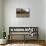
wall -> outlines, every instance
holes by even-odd
[[[45,41],[46,39],[46,0],[45,1]]]
[[[45,19],[44,13],[45,15],[44,10],[45,12],[44,7],[44,1],[42,0],[4,0],[4,20],[5,32],[6,30],[8,36],[9,32],[9,27],[11,26],[15,27],[13,26],[17,27],[15,26],[32,26],[30,27],[34,26],[39,27],[39,39],[45,39],[45,21],[44,17]],[[30,17],[28,18],[17,18],[16,15],[16,8],[29,8],[30,10]],[[31,3],[31,1],[32,1],[32,2]]]
[[[0,0],[0,38],[2,38],[2,0]]]
[[[33,3],[32,7],[33,5],[32,9],[33,7],[32,11],[33,10],[32,14],[36,16],[32,16],[35,18],[32,19],[34,23],[34,25],[37,25],[39,28],[39,36],[40,34],[39,38],[41,39],[45,39],[45,5],[44,0],[33,0],[32,3],[33,1],[32,5]],[[34,22],[34,21],[35,21],[36,22]]]

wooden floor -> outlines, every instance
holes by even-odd
[[[5,45],[0,45],[1,46],[41,46],[43,45],[33,44],[9,44]]]
[[[23,44],[28,44],[24,46],[29,46],[29,45],[31,46],[35,46],[36,45],[37,46],[36,44],[38,44],[38,46],[40,46],[41,45],[42,46],[46,46],[46,42],[43,40],[10,40],[6,43],[8,44],[2,45],[0,45],[1,46],[13,46],[11,45],[18,46],[23,46],[25,45]],[[18,45],[18,44],[19,44],[20,45]],[[32,44],[33,44],[33,45],[32,45]]]

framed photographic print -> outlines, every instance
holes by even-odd
[[[16,17],[29,17],[30,16],[30,12],[29,9],[17,8],[16,9]]]

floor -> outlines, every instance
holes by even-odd
[[[4,45],[0,45],[1,46],[46,46],[46,45],[45,41],[37,40],[39,41],[33,41],[35,40],[31,41],[33,40],[29,41],[30,40],[26,41],[18,41],[12,40],[14,41],[9,41],[8,43]]]
[[[0,45],[1,46],[41,46],[43,45],[33,44],[9,44],[5,45]]]

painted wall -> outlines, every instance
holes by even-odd
[[[0,38],[2,38],[2,0],[0,0]]]
[[[45,39],[45,18],[44,20],[45,16],[45,14],[44,10],[45,12],[44,7],[44,0],[4,0],[4,20],[5,32],[6,30],[8,36],[9,32],[9,28],[10,26],[14,27],[19,26],[32,26],[30,27],[34,26],[39,27],[39,39]],[[16,8],[29,8],[30,10],[30,17],[26,18],[17,18],[16,15]]]
[[[46,0],[45,1],[45,41],[46,39]]]
[[[31,10],[33,10],[32,15],[36,15],[34,16],[32,17],[34,17],[33,21],[35,26],[36,24],[39,28],[39,38],[41,39],[45,39],[45,5],[44,0],[33,0],[32,2],[33,6],[32,4],[33,8],[32,6],[33,9]]]

